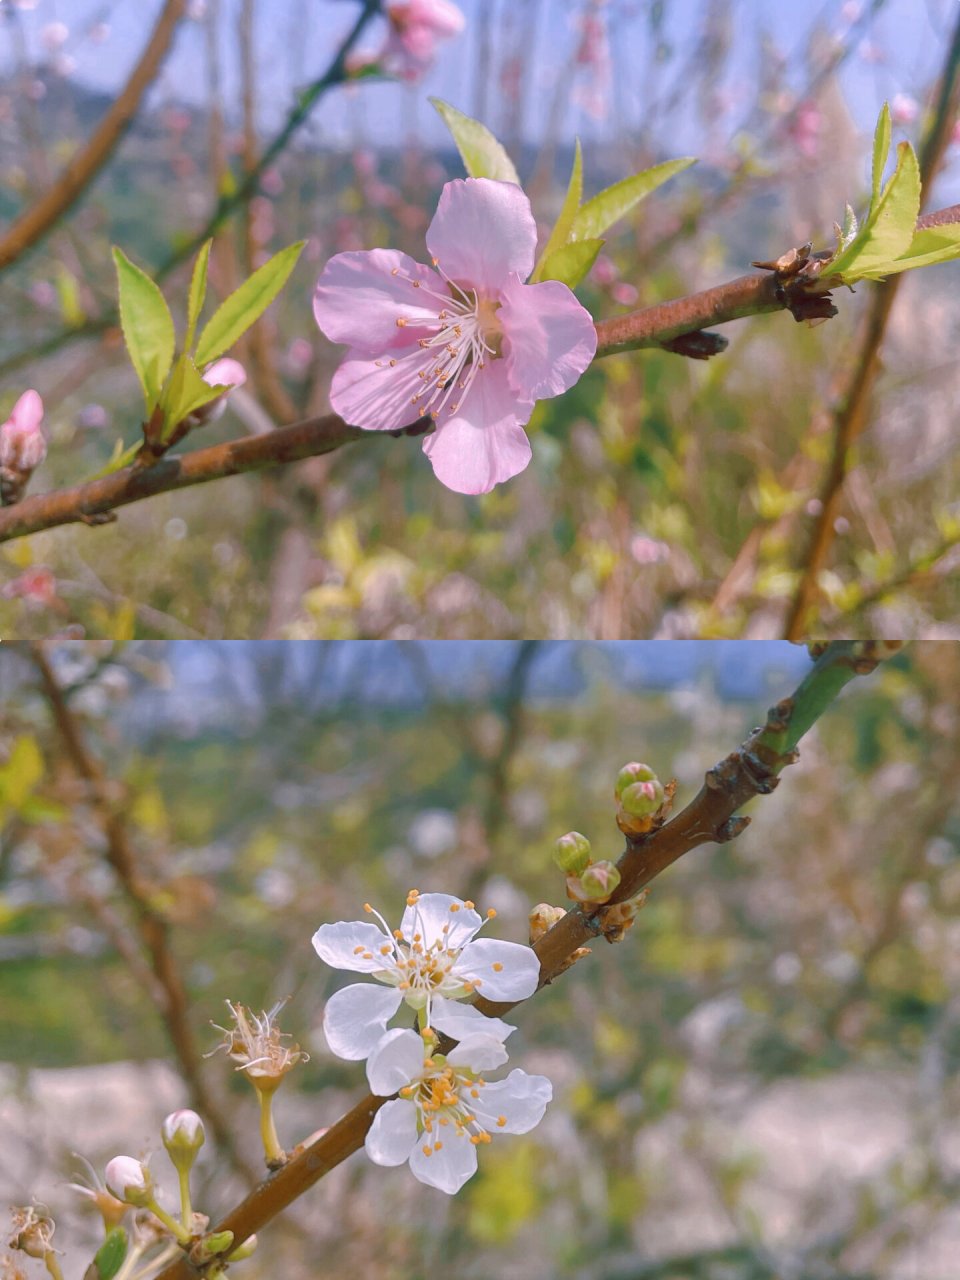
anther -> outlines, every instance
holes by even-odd
[[[408,318],[400,316],[396,320],[396,327],[402,328],[407,326],[408,322]]]

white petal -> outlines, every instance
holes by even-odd
[[[447,1061],[454,1066],[465,1066],[475,1072],[492,1070],[504,1064],[509,1058],[501,1040],[495,1036],[480,1034],[469,1034],[447,1056]]]
[[[402,1003],[402,996],[396,989],[366,984],[354,984],[335,993],[326,1004],[323,1021],[323,1030],[330,1049],[337,1056],[351,1060],[362,1060],[371,1053],[385,1032],[387,1023]]]
[[[518,1134],[526,1133],[537,1125],[542,1118],[547,1104],[552,1098],[552,1084],[546,1077],[530,1075],[519,1069],[514,1069],[505,1080],[489,1083],[479,1090],[479,1098],[471,1101],[471,1108],[478,1121],[492,1134],[503,1132]],[[497,1122],[502,1118],[506,1121],[502,1125]]]
[[[426,1135],[422,1135],[410,1157],[410,1168],[415,1177],[422,1182],[450,1194],[455,1194],[477,1170],[477,1157],[475,1145],[465,1135],[457,1137],[455,1131],[448,1133],[448,1128],[440,1131],[445,1135],[441,1140],[443,1144],[439,1151],[432,1150],[429,1156],[424,1154],[423,1148],[429,1145]]]
[[[312,941],[315,950],[322,960],[335,968],[370,973],[379,971],[394,964],[392,945],[387,956],[380,951],[382,947],[390,945],[390,941],[378,926],[368,922],[354,921],[322,925],[313,936]]]
[[[526,999],[536,991],[540,973],[540,962],[535,952],[528,946],[496,939],[483,938],[470,942],[452,967],[452,972],[475,982],[480,995],[495,1001],[512,1001]]]
[[[458,949],[466,945],[482,925],[482,919],[476,911],[465,906],[461,899],[442,893],[426,893],[419,896],[415,905],[406,907],[401,922],[401,931],[406,941],[411,942],[415,933],[419,933],[425,947],[444,939],[450,948]]]
[[[382,1036],[368,1059],[366,1070],[371,1092],[378,1096],[390,1096],[422,1075],[424,1058],[424,1044],[420,1036],[412,1030],[398,1028],[390,1031]]]
[[[503,1042],[516,1028],[497,1018],[488,1018],[473,1006],[460,1003],[437,996],[431,1003],[430,1024],[438,1030],[459,1041],[469,1035],[484,1034],[493,1037]]]
[[[413,1103],[398,1099],[386,1103],[376,1114],[364,1144],[367,1155],[374,1163],[384,1166],[400,1165],[410,1158],[417,1139],[416,1109]]]

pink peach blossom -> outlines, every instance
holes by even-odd
[[[398,430],[429,414],[437,425],[423,446],[438,478],[449,488],[465,494],[482,494],[526,468],[532,453],[524,429],[537,399],[557,396],[574,385],[595,356],[596,332],[590,315],[561,281],[524,284],[533,269],[537,235],[529,200],[518,186],[481,177],[447,182],[425,239],[434,267],[423,266],[402,252],[382,249],[338,254],[327,263],[315,289],[314,314],[326,337],[351,347],[332,380],[330,403],[347,421],[369,430]]]
[[[46,456],[47,446],[41,428],[44,409],[40,395],[32,389],[23,393],[15,404],[8,420],[0,426],[0,503],[8,505],[19,501],[32,473]]]
[[[439,41],[458,34],[464,29],[465,19],[459,8],[449,0],[399,0],[386,6],[386,14],[390,23],[390,34],[380,59],[388,70],[406,80],[417,80],[433,62]]]

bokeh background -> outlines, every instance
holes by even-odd
[[[568,396],[540,404],[531,427],[535,461],[521,477],[478,500],[443,491],[415,441],[377,440],[267,476],[249,476],[127,508],[112,528],[56,530],[0,549],[0,629],[78,637],[589,638],[782,635],[830,452],[831,405],[847,383],[869,286],[840,298],[841,315],[814,330],[772,314],[728,325],[729,352],[705,364],[654,351],[599,361]],[[389,244],[417,256],[442,183],[463,169],[427,97],[436,93],[487,122],[509,146],[545,233],[559,209],[576,135],[584,141],[587,194],[651,163],[688,153],[700,160],[618,227],[579,295],[598,319],[724,281],[808,238],[827,248],[846,200],[863,209],[873,125],[883,101],[892,103],[895,140],[921,138],[957,8],[950,0],[830,0],[814,5],[718,0],[465,0],[466,29],[415,85],[362,80],[326,94],[214,247],[213,294],[220,297],[268,253],[303,236],[309,245],[288,288],[242,352],[253,380],[206,442],[323,412],[339,352],[315,331],[309,295],[324,260],[337,251]],[[159,268],[257,159],[357,17],[353,0],[209,0],[194,3],[130,133],[91,191],[50,237],[0,277],[0,409],[31,384],[43,392],[52,447],[34,490],[87,478],[139,433],[139,393],[115,333],[101,327],[115,291],[108,247],[116,242],[149,270]],[[850,478],[811,628],[819,633],[955,636],[957,611],[956,263],[904,280],[883,350],[884,368]],[[44,188],[101,116],[137,58],[161,5],[87,0],[5,0],[0,5],[0,221],[8,222]],[[928,207],[959,198],[958,146],[952,144]],[[383,18],[370,24],[360,52],[375,57],[385,34]],[[181,311],[188,275],[181,268],[167,284]]]
[[[656,881],[634,928],[619,946],[602,945],[517,1013],[510,1061],[554,1080],[555,1099],[538,1129],[483,1150],[480,1173],[453,1199],[355,1155],[261,1234],[260,1252],[237,1275],[308,1277],[350,1274],[389,1280],[433,1274],[591,1280],[954,1280],[960,1240],[960,998],[960,817],[960,652],[954,644],[920,643],[851,685],[807,737],[776,793],[750,805],[752,825],[733,843],[694,850]],[[49,656],[90,754],[101,764],[109,811],[122,813],[145,903],[167,923],[170,956],[186,987],[198,1054],[215,1048],[227,998],[259,1009],[291,996],[281,1022],[312,1057],[285,1082],[276,1106],[282,1141],[290,1145],[339,1117],[365,1090],[362,1066],[332,1058],[319,1031],[324,1000],[349,977],[322,967],[309,943],[320,922],[357,918],[366,899],[394,918],[409,887],[456,893],[497,909],[499,935],[523,941],[531,905],[564,900],[551,843],[571,827],[616,854],[612,783],[623,762],[640,757],[678,783],[677,804],[690,800],[704,775],[809,669],[804,649],[780,644],[555,645],[501,644],[61,645]],[[83,1200],[66,1186],[82,1172],[76,1151],[101,1170],[112,1154],[154,1152],[153,1170],[170,1185],[157,1131],[163,1115],[189,1098],[136,934],[137,911],[105,861],[104,820],[67,757],[28,652],[0,649],[0,1202],[43,1201],[58,1221],[68,1280],[79,1278],[96,1240]],[[195,1203],[214,1214],[236,1202],[258,1157],[254,1094],[221,1054],[199,1064],[200,1075],[238,1144],[232,1157],[210,1141],[201,1156]]]

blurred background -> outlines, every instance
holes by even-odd
[[[379,440],[269,475],[237,478],[125,509],[114,527],[52,531],[0,549],[0,627],[23,634],[160,638],[771,637],[782,635],[830,452],[832,404],[845,393],[870,286],[839,297],[840,316],[813,330],[772,314],[727,325],[730,350],[705,364],[653,351],[599,361],[567,396],[539,404],[531,426],[535,461],[521,477],[478,500],[444,491],[414,441]],[[614,232],[579,296],[598,319],[716,284],[809,239],[825,249],[847,201],[863,210],[873,126],[883,101],[891,102],[895,141],[921,138],[957,11],[950,0],[827,0],[814,6],[723,0],[463,0],[466,27],[413,84],[364,77],[324,94],[216,239],[211,288],[220,298],[269,253],[302,236],[309,244],[288,288],[240,352],[252,380],[198,445],[322,412],[340,352],[318,334],[309,308],[312,286],[326,258],[341,250],[390,245],[418,256],[442,183],[464,171],[427,97],[435,93],[486,122],[508,145],[545,233],[559,210],[577,135],[584,141],[587,194],[659,160],[690,153],[700,162],[649,199]],[[162,270],[261,157],[361,12],[355,0],[193,0],[130,131],[90,191],[50,236],[0,275],[0,410],[31,384],[43,393],[52,448],[34,491],[86,479],[139,433],[138,389],[109,318],[115,288],[108,246],[116,242],[150,271]],[[884,365],[820,587],[813,629],[826,634],[956,636],[957,450],[956,263],[906,277],[884,342]],[[156,0],[0,0],[0,217],[7,225],[46,188],[124,84],[162,7]],[[955,141],[929,197],[929,209],[958,200],[960,169]],[[351,65],[378,57],[388,24],[381,16],[368,23]],[[182,309],[189,268],[178,266],[164,285]]]
[[[335,1121],[365,1090],[362,1067],[330,1056],[319,1029],[324,1000],[350,977],[321,966],[309,942],[320,922],[356,919],[368,899],[393,921],[410,886],[454,893],[498,910],[498,935],[524,942],[532,905],[564,900],[552,842],[573,827],[616,855],[612,783],[623,762],[641,758],[678,783],[678,806],[810,666],[804,649],[783,644],[177,645],[58,645],[48,656],[53,702],[29,651],[0,650],[0,1202],[43,1201],[57,1220],[67,1280],[78,1280],[96,1242],[87,1203],[66,1184],[117,1153],[154,1154],[153,1171],[170,1186],[157,1128],[166,1112],[202,1094],[210,1138],[201,1155],[195,1203],[215,1215],[238,1199],[258,1161],[254,1094],[215,1047],[226,998],[259,1009],[290,996],[281,1024],[312,1057],[286,1080],[275,1107],[286,1146]],[[954,644],[922,643],[853,683],[807,737],[776,793],[750,806],[753,823],[735,842],[693,850],[656,881],[634,928],[615,949],[603,944],[517,1013],[511,1063],[551,1077],[556,1096],[540,1127],[484,1149],[478,1175],[453,1199],[355,1155],[261,1234],[260,1252],[237,1273],[253,1277],[345,1275],[397,1280],[442,1270],[458,1277],[703,1280],[953,1280],[960,1241],[960,969],[960,821],[960,652]],[[160,929],[169,972],[160,989],[144,946],[144,919]],[[184,1022],[171,1037],[170,983],[184,995]],[[117,820],[133,873],[117,873]],[[79,781],[76,741],[96,779]],[[214,1116],[232,1143],[216,1143]]]

